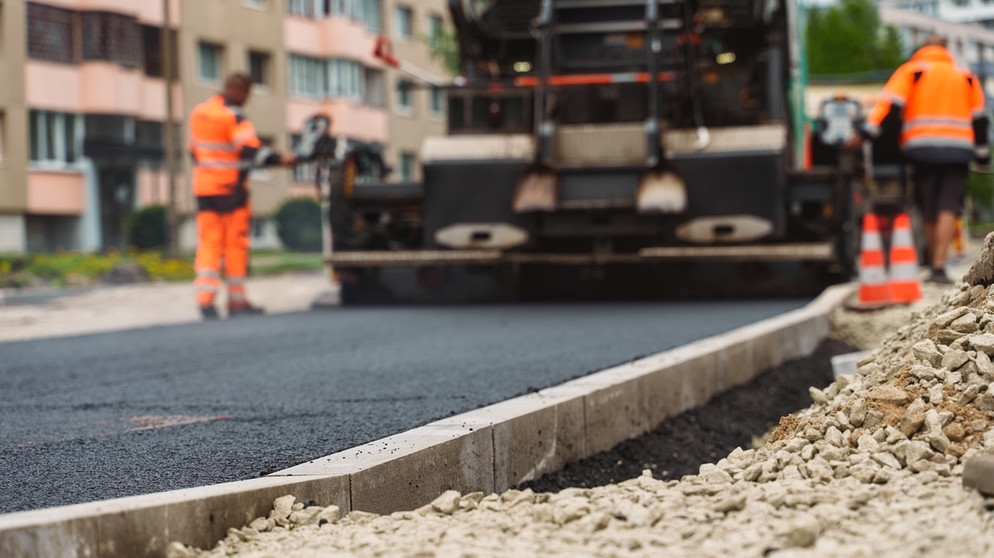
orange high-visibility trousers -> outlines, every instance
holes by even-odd
[[[197,304],[202,307],[213,305],[217,292],[222,285],[221,270],[222,260],[224,267],[224,277],[227,287],[229,307],[244,307],[247,303],[245,292],[245,280],[248,268],[249,248],[249,235],[251,220],[251,207],[247,204],[230,212],[198,211],[197,215],[198,243],[195,259],[196,276],[195,281]]]

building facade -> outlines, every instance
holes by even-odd
[[[994,95],[994,28],[984,22],[994,22],[994,0],[904,1],[894,0],[889,2],[882,2],[879,11],[882,21],[899,29],[911,53],[929,34],[937,34],[946,37],[949,49],[959,64],[971,69],[982,80],[989,103]]]
[[[218,91],[225,76],[234,71],[248,73],[256,83],[246,110],[263,141],[280,151],[290,150],[306,118],[318,112],[332,115],[335,136],[380,147],[395,179],[419,179],[417,153],[423,136],[444,131],[444,96],[428,89],[406,86],[411,77],[372,55],[380,37],[392,39],[397,57],[435,75],[445,74],[430,56],[425,38],[432,25],[446,25],[445,0],[231,0],[0,0],[0,167],[0,251],[100,250],[127,246],[125,220],[134,209],[155,204],[174,204],[179,214],[189,216],[193,207],[188,178],[192,165],[186,153],[186,117],[195,105]],[[251,176],[255,246],[278,243],[268,218],[288,197],[318,195],[311,168],[258,170]],[[176,178],[170,186],[166,139],[171,120]],[[192,220],[184,218],[180,245],[190,249],[195,241]],[[167,90],[166,72],[174,76]],[[172,46],[166,57],[164,43]]]
[[[897,8],[918,13],[951,23],[970,24],[980,25],[988,29],[994,30],[994,1],[988,0],[889,0],[881,3]]]

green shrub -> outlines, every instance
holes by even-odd
[[[126,227],[129,245],[141,250],[162,249],[168,245],[167,218],[167,208],[163,205],[152,205],[131,212],[127,219]]]
[[[289,250],[304,252],[321,252],[322,246],[321,212],[319,203],[309,198],[293,198],[286,201],[279,207],[274,215],[274,219],[278,236],[284,247]]]
[[[968,217],[970,222],[975,223],[989,223],[994,221],[994,175],[976,172],[971,172],[967,181],[967,196],[969,200],[970,215]]]

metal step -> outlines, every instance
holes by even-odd
[[[535,253],[503,252],[496,250],[421,250],[378,252],[334,252],[327,259],[328,263],[337,268],[366,268],[408,266],[465,265],[532,264],[585,265],[628,263],[651,261],[765,262],[786,261],[811,261],[830,262],[835,260],[835,250],[831,242],[706,246],[646,247],[635,253]]]

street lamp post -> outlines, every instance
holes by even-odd
[[[167,180],[168,206],[167,214],[168,228],[168,250],[171,256],[177,256],[179,251],[176,181],[177,176],[176,161],[174,115],[172,41],[170,0],[163,0],[163,25],[161,31],[161,53],[163,76],[165,83],[165,94],[166,114],[163,137],[165,144],[164,152]]]

